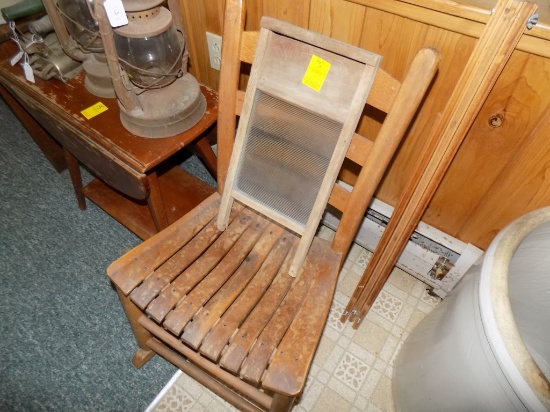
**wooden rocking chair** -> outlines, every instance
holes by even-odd
[[[115,285],[139,345],[132,362],[138,368],[157,353],[241,410],[289,410],[302,391],[328,315],[341,266],[373,194],[436,71],[440,58],[436,50],[427,48],[419,51],[403,81],[399,82],[377,66],[376,55],[372,68],[369,52],[358,51],[358,61],[351,62],[362,81],[352,85],[355,98],[368,95],[366,103],[387,114],[374,143],[354,132],[364,101],[347,111],[325,175],[321,180],[303,225],[297,224],[294,218],[254,198],[254,193],[239,194],[239,166],[247,177],[251,171],[242,165],[256,156],[267,156],[286,169],[302,172],[310,167],[299,163],[288,150],[292,142],[283,141],[284,149],[272,146],[285,139],[263,137],[254,143],[261,148],[247,151],[247,127],[256,108],[254,97],[264,85],[257,65],[265,69],[269,56],[270,41],[278,39],[274,46],[286,52],[290,50],[315,51],[323,58],[336,56],[328,73],[340,73],[339,60],[348,59],[356,48],[272,19],[263,19],[261,32],[244,32],[244,12],[241,0],[227,0],[226,6],[219,100],[218,141],[218,175],[219,191],[178,221],[124,255],[109,267],[108,274]],[[328,199],[342,214],[340,224],[332,242],[313,236]],[[352,192],[334,182],[344,156],[363,167]],[[257,44],[258,48],[246,96],[238,90],[241,62],[252,63]],[[253,186],[263,188],[263,173],[258,173]],[[325,69],[317,67],[314,81],[328,74]],[[242,111],[242,115],[234,147],[236,118]],[[278,79],[293,78],[296,73],[277,73]],[[300,97],[290,96],[292,103],[301,104]],[[288,112],[278,113],[280,118],[289,118]],[[288,46],[293,38],[298,38],[296,46]],[[331,80],[327,78],[325,87],[330,91]],[[268,91],[278,94],[282,86]],[[246,151],[247,161],[241,160]]]

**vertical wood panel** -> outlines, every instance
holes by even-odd
[[[187,38],[187,47],[190,54],[190,64],[189,71],[202,83],[216,90],[219,88],[219,71],[211,68],[209,59],[208,48],[206,37],[206,32],[210,32],[221,36],[223,24],[223,15],[225,4],[225,0],[180,0],[181,8],[184,16]]]
[[[395,205],[404,186],[417,162],[425,142],[425,138],[436,121],[452,91],[474,46],[473,38],[452,33],[442,33],[441,29],[430,27],[425,37],[425,46],[432,45],[441,51],[443,58],[437,77],[415,120],[412,125],[410,131],[402,145],[391,168],[378,193],[378,197],[389,204]]]
[[[204,3],[205,4],[206,15],[210,17],[207,21],[210,21],[211,23],[207,25],[208,31],[221,34],[223,30],[223,24],[226,0],[211,0]]]
[[[311,0],[310,6],[311,5],[309,25],[309,29],[320,33],[327,36],[330,36],[332,29],[331,6],[334,0]]]
[[[534,127],[522,135],[522,144],[497,177],[487,192],[480,200],[480,204],[461,230],[458,235],[467,239],[476,244],[488,245],[500,229],[515,219],[528,212],[550,204],[550,145],[548,133],[548,127],[550,123],[550,104],[544,110]]]
[[[525,132],[533,128],[545,107],[550,103],[550,63],[547,59],[522,52],[515,51],[484,105],[462,146],[430,205],[425,217],[436,226],[445,227],[449,234],[466,236],[464,240],[486,248],[486,242],[478,243],[480,238],[474,235],[469,220],[482,220],[488,222],[493,221],[493,213],[512,206],[506,196],[494,200],[493,211],[478,217],[476,209],[494,185],[497,177],[507,164],[525,144]],[[495,128],[490,127],[488,121],[492,115],[500,115],[503,119],[502,126]],[[548,131],[540,130],[548,138],[541,141],[540,150],[544,151],[550,144]],[[516,170],[528,183],[529,179],[528,173]],[[460,230],[464,226],[470,227],[467,231]],[[520,159],[515,159],[521,163],[527,163]]]
[[[416,22],[390,13],[368,8],[363,30],[364,35],[360,46],[383,55],[382,67],[400,80],[410,63],[414,53],[422,47],[433,46],[440,50],[443,57],[437,77],[398,153],[377,194],[378,198],[390,204],[395,204],[421,153],[424,143],[424,138],[430,130],[437,115],[443,108],[448,97],[451,93],[475,44],[472,38]],[[364,119],[361,124],[361,132],[370,137],[369,128],[376,129],[377,125],[371,119]]]
[[[359,5],[343,0],[311,0],[309,28],[311,30],[342,41],[358,46],[363,36],[363,27],[366,10],[364,6]]]
[[[263,0],[263,11],[264,15],[276,18],[301,27],[308,29],[310,4],[310,0],[280,0],[276,1],[270,0]]]
[[[190,55],[188,71],[196,77],[198,81],[209,86],[208,71],[209,65],[208,54],[205,36],[206,28],[203,3],[199,0],[180,0],[180,7],[184,16],[184,22],[187,40],[186,47]]]
[[[244,0],[246,7],[247,12],[246,16],[245,27],[246,30],[258,30],[260,21],[262,16],[264,15],[263,10],[263,4],[261,0]]]

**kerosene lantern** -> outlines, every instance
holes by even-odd
[[[165,7],[162,0],[131,0],[125,1],[95,0],[95,14],[98,21],[113,82],[121,111],[121,121],[125,128],[139,136],[151,138],[169,137],[189,129],[201,119],[206,109],[206,101],[200,90],[198,82],[187,70],[187,55],[185,47],[185,37],[181,15],[177,0],[167,2],[169,7]],[[121,19],[121,13],[125,13],[126,20]]]
[[[75,60],[83,62],[83,68],[86,74],[85,81],[85,87],[92,94],[102,97],[115,97],[111,76],[107,64],[97,21],[93,16],[94,0],[42,0],[62,48],[67,55]]]

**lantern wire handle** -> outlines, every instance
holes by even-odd
[[[55,0],[42,0],[47,13],[51,21],[61,46],[64,51],[67,55],[75,60],[82,61],[86,59],[87,54],[83,52],[79,46],[78,46],[76,41],[72,41],[66,28],[61,16],[60,11],[54,1]]]
[[[85,27],[78,22],[73,19],[61,10],[57,4],[56,7],[60,15],[64,17],[67,20],[71,22],[90,35],[90,40],[88,44],[80,45],[77,41],[75,46],[85,53],[89,53],[89,46],[99,37],[99,33],[94,32]],[[90,7],[89,2],[86,2],[89,9]],[[94,13],[91,13],[91,16],[95,17]]]
[[[95,5],[95,12],[99,25],[99,31],[101,35],[105,51],[108,66],[110,71],[115,92],[120,102],[127,112],[142,112],[143,110],[136,94],[129,91],[124,82],[121,76],[121,71],[118,60],[111,26],[108,20],[104,4],[104,0],[96,0]]]

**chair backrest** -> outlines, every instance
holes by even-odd
[[[427,48],[419,51],[412,63],[404,80],[400,82],[380,67],[377,71],[366,104],[386,113],[385,119],[374,142],[356,133],[354,133],[345,157],[362,167],[352,192],[337,184],[333,186],[328,203],[343,213],[331,247],[344,256],[349,249],[371,198],[396,150],[426,91],[436,71],[440,58],[439,53],[435,49]],[[246,94],[239,89],[242,63],[252,64],[260,32],[244,32],[245,10],[241,0],[227,0],[224,26],[219,98],[218,137],[218,186],[220,191],[224,190],[229,168],[237,121],[235,116],[240,116]]]

